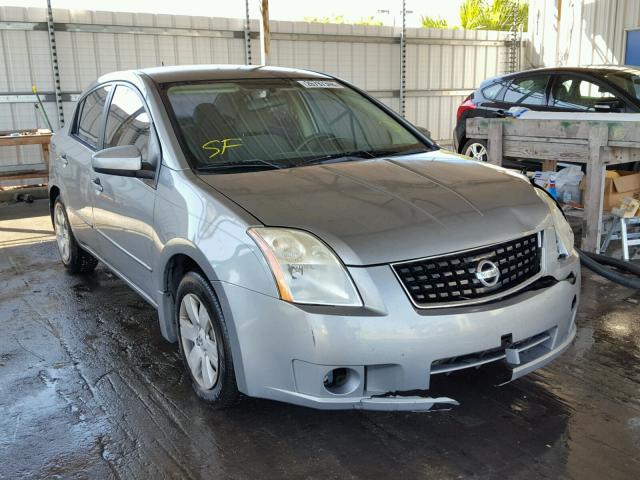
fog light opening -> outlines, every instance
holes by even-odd
[[[575,308],[577,303],[577,297],[578,296],[574,295],[571,306],[571,310],[572,312]]]
[[[360,381],[360,377],[357,371],[350,368],[341,367],[330,370],[324,377],[323,384],[327,392],[337,395],[345,395],[353,392],[358,388]]]

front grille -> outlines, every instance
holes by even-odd
[[[536,233],[518,239],[489,246],[443,256],[412,261],[391,265],[411,299],[419,307],[431,307],[451,304],[480,303],[485,299],[489,300],[504,292],[509,292],[519,285],[536,276],[541,270],[542,248],[542,233]],[[490,270],[494,264],[501,273],[495,285],[490,285],[495,281],[495,277],[485,278],[484,284],[478,277],[478,265],[484,260],[488,261],[481,264],[481,270]]]

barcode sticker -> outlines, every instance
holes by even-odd
[[[306,88],[343,88],[343,86],[337,82],[332,80],[298,80],[299,84]]]

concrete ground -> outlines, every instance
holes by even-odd
[[[193,395],[175,346],[164,342],[158,331],[155,311],[102,266],[90,276],[70,276],[62,268],[53,239],[45,201],[0,207],[0,478],[341,478],[516,478],[627,479],[640,477],[640,293],[611,284],[585,270],[582,302],[579,309],[577,340],[559,360],[543,370],[501,388],[489,386],[482,372],[447,377],[436,385],[437,392],[460,400],[461,406],[447,412],[416,413],[334,412],[316,411],[264,400],[246,399],[235,409],[214,412]]]

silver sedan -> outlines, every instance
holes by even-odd
[[[422,410],[455,404],[455,399],[428,394],[432,377],[488,364],[501,365],[506,382],[541,367],[561,354],[574,337],[581,273],[570,228],[554,201],[520,175],[443,151],[417,128],[362,91],[334,77],[308,71],[263,67],[202,66],[158,68],[114,73],[100,78],[80,97],[70,124],[53,136],[49,186],[52,218],[62,261],[70,272],[90,272],[101,261],[159,311],[159,330],[168,341],[177,342],[197,395],[217,407],[229,406],[242,394],[326,409]]]

